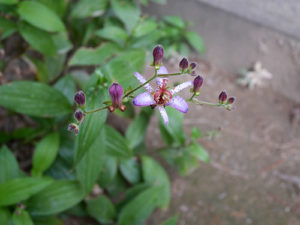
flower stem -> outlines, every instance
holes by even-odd
[[[106,107],[97,108],[93,110],[89,111],[84,111],[85,114],[95,113],[96,112],[107,109],[109,106],[104,106]]]
[[[184,73],[181,72],[176,73],[164,74],[162,74],[157,75],[158,77],[162,77],[175,76],[181,75]]]
[[[217,106],[221,106],[224,104],[216,103],[212,103],[204,101],[201,101],[197,99],[193,98],[192,101],[194,104],[200,105],[204,105]]]

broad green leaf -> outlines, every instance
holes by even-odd
[[[68,100],[62,93],[55,89],[47,85],[41,83],[26,81],[17,81],[9,84],[4,85],[0,86],[0,105],[17,112],[33,116],[44,117],[50,117],[64,115],[69,113],[73,110]]]
[[[75,158],[74,162],[76,166],[88,151],[95,151],[95,148],[99,148],[99,146],[103,146],[102,139],[97,138],[99,134],[102,130],[103,125],[106,120],[107,113],[106,110],[102,110],[95,113],[89,114],[86,115],[84,123],[80,127],[80,131],[77,137],[77,145],[75,153]],[[87,110],[92,109],[103,106],[101,99],[106,99],[107,95],[107,90],[101,87],[97,90],[93,93],[87,94]]]
[[[39,59],[25,55],[25,58],[31,62],[35,67],[36,74],[37,76],[37,80],[40,82],[44,83],[48,83],[50,81],[50,77],[49,72],[45,63]]]
[[[108,187],[111,182],[113,181],[117,174],[118,167],[117,162],[117,158],[105,155],[102,157],[106,157],[104,159],[104,164],[100,173],[99,176],[98,182],[101,187],[104,188]]]
[[[22,1],[18,6],[18,13],[22,19],[37,27],[46,31],[53,32],[64,31],[65,29],[63,22],[60,19],[55,12],[54,12],[50,9],[44,5],[38,2],[34,1]]]
[[[1,208],[0,206],[0,224],[3,225],[10,225],[11,214],[9,210],[6,208]]]
[[[205,47],[202,39],[198,34],[198,33],[192,31],[188,31],[184,33],[187,40],[191,45],[191,46],[199,52],[201,53],[205,51]]]
[[[178,215],[176,215],[170,218],[161,225],[176,225],[178,220]]]
[[[16,31],[16,24],[10,20],[6,19],[2,17],[0,17],[0,26],[2,33],[0,37],[2,38],[0,39],[4,39],[6,38],[12,34]],[[1,2],[1,0],[0,0],[0,4]]]
[[[70,66],[77,65],[84,65],[82,66],[89,65],[98,65],[102,64],[107,60],[110,58],[119,51],[119,49],[116,44],[111,43],[107,43],[95,48],[90,48],[82,47],[78,49],[72,57],[69,64]]]
[[[58,15],[59,17],[63,17],[64,13],[65,15],[67,4],[68,6],[68,1],[64,0],[57,0],[53,1],[45,0],[38,0],[38,1],[46,6]]]
[[[12,219],[13,225],[34,225],[32,220],[30,216],[27,211],[23,210],[22,209],[20,213],[16,212],[13,214]]]
[[[147,156],[143,156],[142,159],[142,171],[145,182],[149,182],[155,186],[162,187],[161,191],[159,195],[159,202],[158,204],[160,208],[164,208],[168,207],[170,200],[170,183],[169,178],[166,172],[162,166],[152,158]]]
[[[94,1],[88,0],[79,0],[74,6],[71,12],[71,16],[74,18],[78,18],[95,17],[101,16],[106,10],[108,4],[108,0],[92,0]]]
[[[166,109],[169,119],[169,123],[168,125],[164,124],[164,123],[161,117],[160,118],[159,125],[161,134],[164,141],[167,145],[184,145],[186,141],[186,137],[185,133],[183,129],[183,113],[179,112],[171,107],[166,107]]]
[[[105,128],[106,138],[105,143],[106,147],[106,151],[108,155],[114,156],[118,158],[127,158],[132,156],[132,152],[127,143],[124,137],[117,131],[113,128],[109,126],[106,125]]]
[[[186,175],[192,172],[199,166],[199,162],[197,158],[189,153],[185,151],[181,156],[177,157],[174,159],[174,163],[176,167],[179,171],[180,175]]]
[[[39,176],[42,175],[43,172],[49,168],[55,159],[57,155],[59,147],[59,134],[56,132],[48,135],[41,140],[37,145],[34,152],[33,159],[33,163],[32,174]]]
[[[53,34],[51,37],[53,41],[58,54],[65,54],[70,50],[72,49],[73,45],[71,41],[69,40],[68,33],[66,32],[58,32],[60,33]]]
[[[185,56],[189,56],[190,52],[190,48],[189,47],[186,43],[182,42],[184,43],[180,43],[178,49],[178,50],[180,54]]]
[[[198,127],[192,127],[191,132],[191,139],[194,140],[198,139],[202,137],[202,133]]]
[[[128,184],[121,175],[117,173],[116,176],[114,176],[112,180],[109,184],[105,186],[105,189],[110,196],[110,197],[115,198],[116,198],[126,191],[128,187]]]
[[[0,150],[0,184],[1,184],[11,179],[13,179],[19,177],[20,173],[19,172],[19,168],[18,163],[15,157],[11,151],[5,146],[3,146]]]
[[[121,46],[125,46],[124,45],[128,37],[126,31],[119,27],[115,26],[107,26],[97,31],[96,32],[95,34],[102,38],[102,39],[114,41],[115,42]]]
[[[17,4],[19,0],[0,0],[0,4],[6,4],[10,5]]]
[[[132,48],[141,48],[146,49],[150,48],[154,45],[158,43],[157,42],[162,36],[161,32],[157,29],[152,32],[151,31],[151,35],[147,34],[140,37],[135,37],[130,39],[129,43]]]
[[[66,58],[66,54],[57,54],[53,56],[46,56],[45,58],[45,62],[49,75],[49,79],[50,81],[57,77],[58,76],[62,73],[64,68],[65,68]]]
[[[7,181],[4,183],[0,184],[0,206],[6,206],[18,203],[19,202],[27,199],[31,196],[38,192],[49,185],[52,181],[49,179],[41,178],[37,178],[26,177],[22,178],[18,178],[11,180]]]
[[[55,83],[54,88],[55,88],[64,94],[67,99],[69,100],[70,104],[73,104],[74,102],[74,94],[76,91],[76,86],[74,81],[71,76],[72,75],[66,75],[61,78]]]
[[[181,29],[184,29],[185,25],[184,21],[181,18],[177,16],[166,16],[162,19],[164,19],[164,21],[171,25]]]
[[[160,200],[161,192],[161,187],[152,187],[140,193],[127,204],[121,210],[118,222],[118,225],[139,225],[143,223],[149,216],[157,205]]]
[[[210,162],[210,158],[209,155],[203,146],[197,143],[193,142],[186,148],[187,151],[196,157],[200,160],[204,162]]]
[[[151,20],[146,20],[142,22],[134,29],[133,34],[136,37],[140,37],[150,33],[156,30],[157,28],[157,23]]]
[[[29,43],[32,48],[46,55],[51,56],[55,54],[56,52],[56,47],[49,33],[45,31],[30,25],[30,24],[25,23],[21,23],[19,27],[19,30],[23,38]]]
[[[116,215],[116,211],[114,206],[113,204],[106,196],[102,195],[95,199],[89,200],[87,203],[87,210],[90,216],[91,216],[99,222],[99,223],[104,224],[111,223],[113,222]]]
[[[72,181],[56,181],[29,199],[27,205],[27,209],[30,214],[35,216],[48,215],[59,213],[67,209],[72,207],[78,203],[84,198],[84,194],[78,182]]]
[[[9,134],[5,132],[1,131],[0,132],[0,145],[4,144],[11,140],[12,138],[13,137]]]
[[[126,179],[126,180],[132,184],[135,184],[139,182],[141,178],[141,175],[140,166],[137,160],[138,159],[132,158],[130,159],[129,159],[121,161],[120,166],[120,170],[122,174]]]
[[[61,220],[54,216],[41,216],[37,217],[33,217],[33,219],[34,225],[63,225],[63,222]]]
[[[117,16],[125,25],[128,31],[131,32],[134,27],[137,23],[139,19],[140,13],[141,13],[139,8],[136,2],[135,1],[121,0],[111,0],[112,8],[114,12]]]

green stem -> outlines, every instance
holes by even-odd
[[[107,109],[109,106],[104,106],[106,107],[97,108],[93,110],[89,111],[84,111],[85,114],[88,114],[96,112]]]
[[[197,99],[192,99],[192,102],[199,105],[204,105],[217,106],[221,106],[224,104],[216,103],[212,103],[204,101],[201,101]]]
[[[174,76],[182,75],[184,73],[179,72],[177,73],[163,74],[156,75],[159,77],[163,77]]]

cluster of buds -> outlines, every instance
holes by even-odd
[[[235,99],[234,97],[229,97],[227,100],[227,93],[224,91],[222,91],[219,95],[219,104],[224,106],[227,110],[232,110],[233,108],[232,104],[234,103]]]
[[[86,97],[83,91],[78,91],[74,96],[74,100],[78,107],[74,114],[74,117],[76,121],[76,123],[73,123],[69,124],[68,129],[69,131],[73,132],[77,135],[79,132],[79,125],[83,122],[85,115],[82,110],[84,110],[86,101]]]
[[[188,60],[184,57],[181,61],[180,60],[179,67],[182,73],[188,73],[186,74],[196,75],[196,73],[195,69],[197,65],[195,62],[193,62],[189,64]]]

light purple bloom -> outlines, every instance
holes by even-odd
[[[157,106],[158,109],[165,123],[168,124],[168,117],[167,113],[165,109],[166,106],[171,106],[177,110],[183,113],[188,113],[188,105],[186,101],[182,97],[178,96],[172,96],[175,94],[188,87],[193,85],[193,81],[188,81],[181,84],[172,89],[167,88],[168,78],[162,78],[158,77],[156,80],[157,88],[153,89],[149,83],[144,86],[147,91],[137,95],[133,100],[133,104],[136,106],[153,106],[151,107]],[[145,83],[146,79],[139,73],[135,72],[134,74],[140,83]],[[158,74],[167,74],[168,72],[165,66],[161,66],[159,70],[158,69]]]

